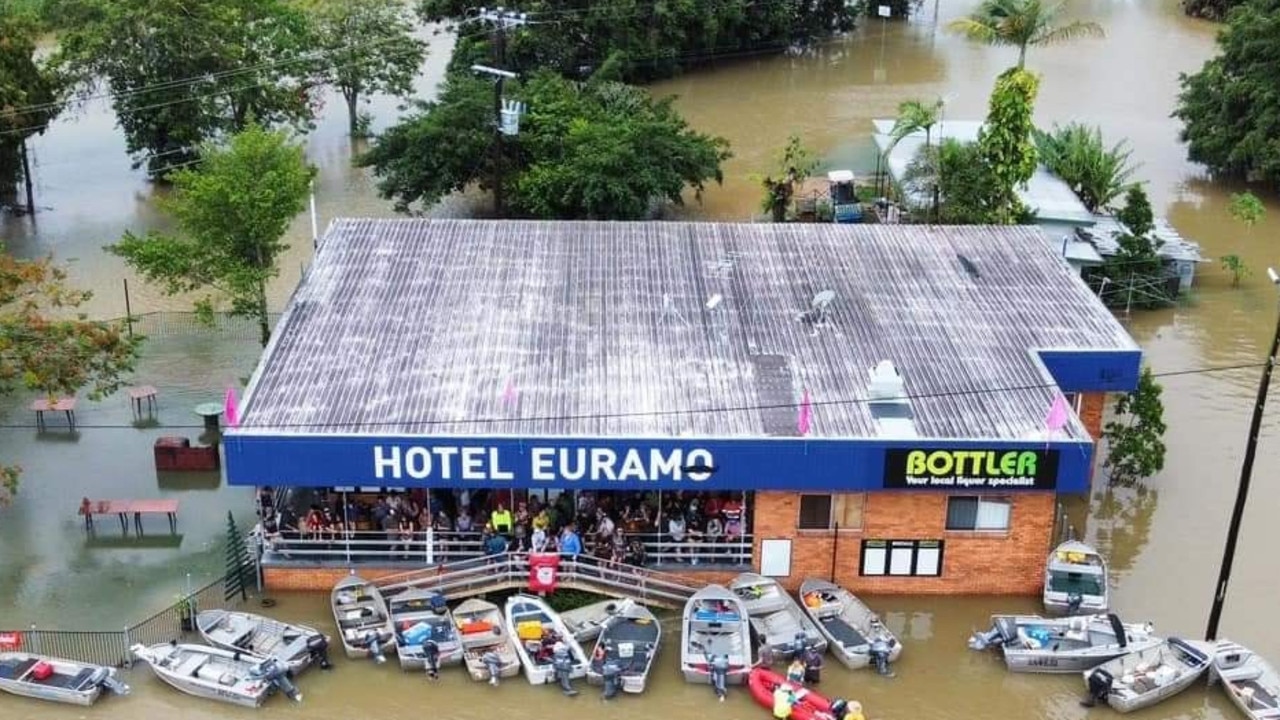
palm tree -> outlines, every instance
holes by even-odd
[[[1090,21],[1074,21],[1061,24],[1060,19],[1064,5],[1062,1],[1046,4],[1040,0],[983,0],[981,5],[968,17],[955,20],[948,25],[949,29],[990,45],[1015,46],[1019,48],[1018,68],[1024,68],[1027,47],[1051,45],[1084,37],[1103,37],[1105,33],[1098,23]]]
[[[909,135],[920,130],[924,131],[926,135],[925,147],[931,145],[931,129],[940,122],[944,104],[943,100],[938,99],[931,103],[919,100],[910,100],[902,102],[898,108],[898,115],[894,125],[890,132],[891,142],[886,152],[891,151],[896,144]]]

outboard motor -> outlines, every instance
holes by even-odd
[[[1067,612],[1070,616],[1079,613],[1079,612],[1083,602],[1083,596],[1079,593],[1070,593],[1067,598]]]
[[[438,679],[439,661],[439,645],[433,640],[429,638],[422,643],[424,662],[424,668],[429,678],[433,680]]]
[[[559,644],[553,652],[552,662],[555,678],[559,683],[564,694],[568,696],[575,696],[579,693],[572,687],[571,678],[573,660],[567,647]]]
[[[1110,694],[1115,678],[1106,670],[1099,668],[1089,673],[1087,677],[1088,696],[1080,702],[1084,707],[1093,707],[1099,702],[1105,701]]]
[[[490,675],[489,684],[496,687],[500,683],[501,665],[501,658],[495,650],[488,650],[481,656],[481,660]]]
[[[130,694],[131,689],[127,684],[120,680],[113,669],[103,667],[94,671],[90,677],[89,682],[89,686],[96,686],[104,688],[116,695],[123,696]]]
[[[871,643],[869,654],[871,661],[875,666],[878,674],[884,676],[888,676],[892,674],[890,667],[890,657],[894,646],[891,641],[886,641],[882,639],[878,639]]]
[[[614,659],[610,658],[602,665],[601,672],[603,679],[603,699],[609,700],[615,697],[621,691],[621,684],[622,666]]]
[[[727,676],[729,668],[729,658],[726,654],[709,658],[709,666],[711,683],[719,701],[723,702],[727,694]]]
[[[974,632],[968,642],[969,649],[979,651],[994,647],[998,647],[1003,644],[1003,635],[999,628],[994,626],[986,632]]]
[[[290,678],[287,668],[276,659],[272,658],[265,660],[250,673],[255,677],[274,686],[293,701],[302,702],[302,694]]]
[[[352,642],[353,645],[367,649],[371,658],[378,664],[382,664],[386,662],[385,654],[382,646],[386,639],[377,631],[372,629],[365,632],[358,642]]]
[[[328,639],[322,634],[318,634],[308,637],[306,645],[309,657],[323,670],[330,670],[332,666],[328,655],[329,643]]]

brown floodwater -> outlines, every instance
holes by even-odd
[[[1043,75],[1036,116],[1041,125],[1077,120],[1100,125],[1108,141],[1129,140],[1155,208],[1212,257],[1238,253],[1254,271],[1236,288],[1215,262],[1202,266],[1193,298],[1177,308],[1122,317],[1159,374],[1259,363],[1266,350],[1280,295],[1266,280],[1266,266],[1279,265],[1280,203],[1265,196],[1269,214],[1252,230],[1230,219],[1225,207],[1233,187],[1214,182],[1185,158],[1172,110],[1179,72],[1194,71],[1212,53],[1215,26],[1183,18],[1177,0],[1074,0],[1070,13],[1100,21],[1108,38],[1030,51],[1028,66]],[[976,46],[939,29],[970,4],[926,4],[912,24],[869,24],[858,33],[807,55],[740,59],[658,84],[655,93],[679,95],[678,106],[696,128],[729,137],[736,157],[726,165],[726,183],[673,215],[720,220],[745,220],[755,216],[760,195],[751,175],[765,171],[789,133],[800,134],[830,165],[866,172],[874,165],[870,119],[891,116],[902,99],[945,97],[948,118],[981,118],[993,77],[1015,59],[1015,50]],[[1130,620],[1150,619],[1161,632],[1195,637],[1203,633],[1234,494],[1258,369],[1165,376],[1167,466],[1141,490],[1102,488],[1073,505],[1073,522],[1112,559],[1116,608]],[[72,550],[75,530],[64,523],[51,530],[29,511],[59,512],[55,494],[79,498],[82,481],[29,445],[31,434],[0,433],[0,453],[17,449],[31,480],[17,506],[0,522],[0,596],[0,620],[78,627],[76,605],[95,627],[104,616],[131,621],[161,596],[150,585],[179,586],[184,563],[206,578],[220,563],[207,549],[220,533],[217,515],[196,520],[181,550],[149,564],[138,551]],[[993,612],[1034,610],[1033,599],[876,597],[869,599],[905,640],[906,649],[894,680],[827,667],[821,691],[862,700],[871,718],[890,720],[1061,719],[1113,716],[1110,710],[1080,708],[1081,679],[1008,675],[994,656],[967,651],[964,639]],[[679,679],[675,623],[648,694],[601,704],[594,690],[572,699],[518,679],[494,690],[449,671],[438,684],[388,666],[340,662],[332,673],[311,672],[300,681],[307,700],[297,708],[275,699],[267,712],[287,717],[343,718],[436,716],[463,719],[572,713],[571,717],[740,719],[768,717],[740,691],[719,705],[706,687],[688,686]],[[152,190],[129,166],[109,112],[95,105],[65,118],[35,144],[38,202],[47,208],[34,219],[4,219],[0,231],[12,249],[24,254],[52,253],[71,262],[76,280],[97,291],[93,311],[103,315],[123,314],[122,278],[132,277],[120,262],[99,250],[123,231],[160,227]],[[1272,621],[1280,575],[1275,554],[1280,528],[1267,525],[1268,509],[1280,506],[1280,434],[1273,418],[1265,426],[1221,632],[1280,660],[1280,624]],[[307,146],[320,171],[316,192],[321,226],[336,215],[391,215],[366,173],[352,168],[341,103],[334,97]],[[141,670],[133,671],[134,696],[75,713],[78,718],[246,718],[252,713],[178,695]],[[147,451],[114,454],[109,433],[86,431],[78,443],[107,485],[136,483],[117,455],[141,466]],[[1136,718],[1229,718],[1237,715],[1218,692],[1196,688]],[[272,294],[282,305],[310,255],[310,221],[303,215],[291,230],[292,247]],[[274,614],[327,627],[331,622],[323,596],[282,596]],[[65,709],[0,698],[0,718],[69,718]],[[134,312],[187,307],[131,278]],[[433,51],[417,87],[424,94],[434,86],[450,50],[447,36],[432,36]],[[379,98],[374,105],[380,128],[395,119],[397,101]],[[112,592],[71,592],[81,571]],[[452,200],[436,212],[468,213],[473,200]],[[229,490],[205,488],[222,514]],[[29,534],[52,538],[52,553],[40,542],[15,542]],[[179,373],[183,363],[169,358],[165,373]],[[219,362],[237,369],[253,360]],[[200,392],[217,392],[217,377]]]

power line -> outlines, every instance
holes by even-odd
[[[798,410],[802,403],[779,403],[678,410],[665,410],[522,417],[503,417],[439,420],[396,420],[334,423],[294,423],[263,425],[241,424],[238,429],[307,429],[373,427],[480,425],[538,423],[562,421],[626,419],[650,417],[690,416],[772,410]],[[920,400],[1033,391],[1059,388],[1056,383],[1045,383],[903,395],[899,399]],[[1201,375],[1261,368],[1265,363],[1249,363],[1227,366],[1214,366],[1153,373],[1154,378],[1163,378]],[[874,402],[866,397],[831,400],[810,400],[810,407],[837,407],[864,405]],[[76,423],[76,428],[137,430],[134,425],[113,423],[94,424]],[[157,429],[204,429],[204,424],[153,425]],[[39,429],[35,424],[17,423],[13,424],[0,424],[0,429]]]

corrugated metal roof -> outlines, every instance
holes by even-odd
[[[1066,182],[1040,164],[1026,186],[1017,189],[1018,196],[1027,207],[1034,211],[1039,220],[1091,226],[1094,221],[1093,216]],[[895,180],[901,178],[910,163],[924,145],[926,138],[924,131],[917,131],[902,138],[886,156],[889,173]],[[978,121],[947,120],[940,123],[931,130],[932,141],[936,143],[941,139],[954,139],[961,142],[975,142],[983,123]],[[892,142],[890,134],[896,121],[887,119],[872,120],[875,128],[875,141],[882,154]]]
[[[1134,349],[1133,340],[1032,227],[935,227],[898,225],[639,223],[343,219],[331,224],[246,393],[239,432],[637,437],[764,437],[795,433],[769,399],[811,393],[815,437],[876,437],[878,428],[867,404],[869,369],[883,359],[896,363],[911,401],[920,437],[1025,439],[1041,431],[1053,394],[1031,348]],[[815,295],[827,289],[837,294],[824,317],[805,316]],[[1068,434],[1084,438],[1083,428],[1073,423]]]
[[[1195,262],[1208,262],[1197,243],[1186,239],[1163,217],[1155,217],[1150,235],[1157,241],[1156,251],[1157,255],[1173,260]],[[1127,233],[1127,229],[1112,215],[1096,214],[1094,226],[1078,230],[1096,247],[1098,252],[1105,256],[1116,255],[1119,250],[1118,237]]]

